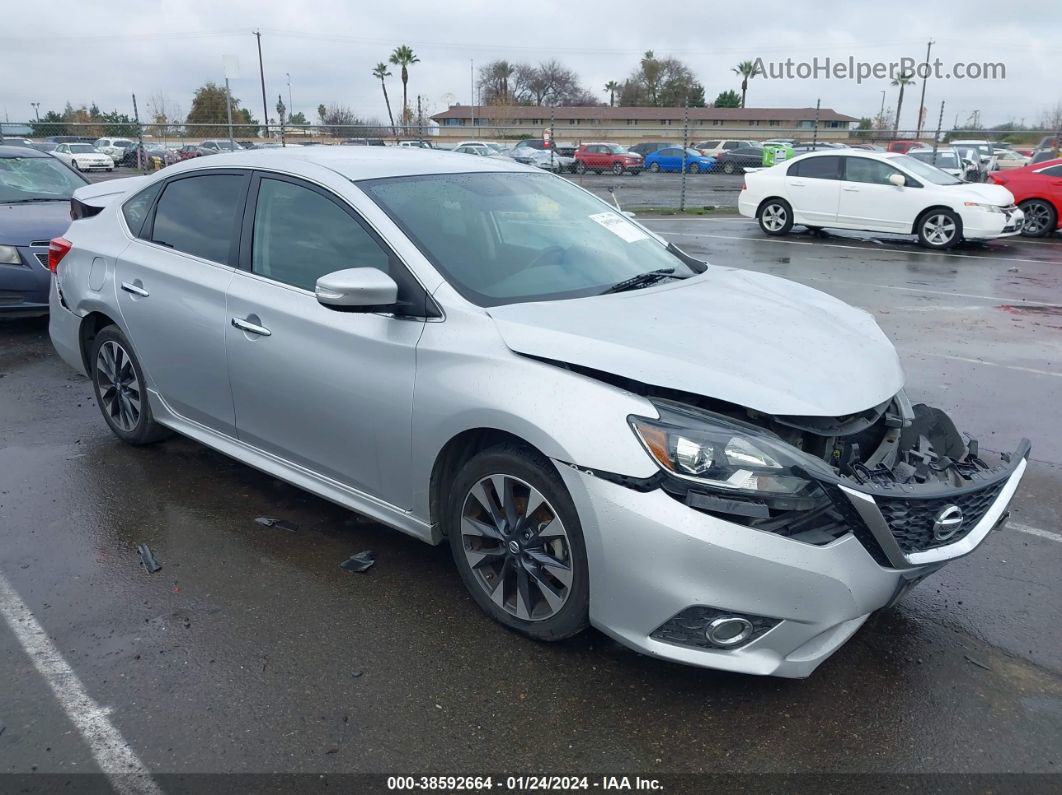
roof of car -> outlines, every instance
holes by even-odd
[[[51,157],[47,154],[26,146],[0,146],[0,157],[8,158],[15,157]]]
[[[166,172],[171,174],[179,172],[221,167],[273,168],[298,167],[303,164],[312,164],[329,169],[351,180],[356,180],[400,176],[478,172],[519,172],[540,173],[540,169],[494,158],[454,157],[452,152],[418,148],[378,147],[318,146],[224,152],[204,158],[195,158],[167,167]]]

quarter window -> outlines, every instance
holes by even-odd
[[[158,203],[151,237],[151,241],[177,250],[219,263],[227,263],[238,211],[241,207],[246,185],[246,177],[238,174],[210,174],[175,180],[166,186]]]
[[[160,185],[156,184],[147,188],[126,201],[122,208],[122,213],[131,232],[138,237],[142,237],[144,222],[159,191]]]
[[[390,256],[365,229],[335,202],[314,190],[282,180],[263,178],[260,184],[255,214],[251,262],[252,272],[312,292],[319,277],[335,271],[358,267],[371,267],[390,273]]]
[[[1037,173],[1051,177],[1062,177],[1062,165],[1058,165],[1044,169]]]

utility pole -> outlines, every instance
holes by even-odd
[[[817,135],[821,103],[821,99],[818,99],[816,105],[816,110],[814,123],[812,147],[813,151],[817,148]]]
[[[885,104],[886,90],[882,90],[881,93],[882,94],[881,107],[879,112],[879,116],[883,122],[884,120],[884,112]]]
[[[921,94],[918,112],[918,118],[917,129],[915,139],[919,137],[922,130],[923,119],[922,108],[924,103],[926,84],[928,80],[929,70],[929,60],[931,48],[935,42],[931,38],[927,45],[927,50],[925,62],[926,69],[926,73],[922,78]]]
[[[294,112],[292,96],[291,81],[290,73],[286,73],[288,91],[289,95],[288,112],[289,118]]]
[[[688,156],[687,149],[689,145],[689,121],[688,117],[689,103],[687,94],[684,105],[683,149],[683,154],[681,171],[682,171],[680,202],[680,212],[684,212],[686,204],[687,175],[688,169],[687,160]]]
[[[40,102],[30,102],[31,106],[33,106],[36,120],[39,124],[40,119],[39,116],[39,110]]]
[[[145,170],[147,162],[144,156],[143,143],[143,135],[140,123],[135,92],[132,96],[133,107],[138,139],[137,164],[141,170]]]
[[[475,101],[474,78],[474,60],[470,58],[470,97],[471,117],[471,121],[473,129],[473,134],[475,131]]]
[[[258,31],[253,32],[257,39],[258,54],[259,60],[262,97],[264,114],[265,133],[265,137],[269,138],[269,114],[264,77],[264,71],[262,55],[261,40],[261,33],[259,29]]]
[[[936,165],[936,155],[942,131],[942,125],[945,103],[943,100],[941,103],[936,134],[934,139],[933,150],[933,165]]]
[[[226,75],[225,81],[226,103],[229,139],[233,152],[235,149],[232,116],[232,104],[229,83],[229,79]]]

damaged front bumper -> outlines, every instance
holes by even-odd
[[[819,528],[791,531],[772,520],[755,520],[725,513],[735,507],[700,493],[695,485],[681,494],[667,475],[641,482],[570,465],[558,467],[579,510],[591,566],[590,621],[603,632],[644,653],[687,664],[755,674],[805,677],[842,645],[874,611],[894,603],[915,584],[951,560],[970,553],[1002,522],[1027,466],[1030,445],[1026,439],[994,467],[978,459],[976,442],[949,458],[943,451],[955,442],[954,427],[941,411],[922,427],[901,394],[907,428],[914,426],[916,439],[906,457],[870,456],[820,483],[832,506],[819,514]],[[899,426],[886,433],[881,445],[901,445]],[[940,453],[925,446],[929,434]]]

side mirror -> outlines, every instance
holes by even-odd
[[[906,184],[906,180],[904,176],[899,174],[893,174],[889,176],[889,182],[893,185],[897,187],[904,187]]]
[[[397,301],[397,284],[391,277],[378,269],[369,267],[359,267],[332,272],[321,277],[316,281],[315,292],[318,302],[326,307],[349,311],[374,312],[393,306]]]

